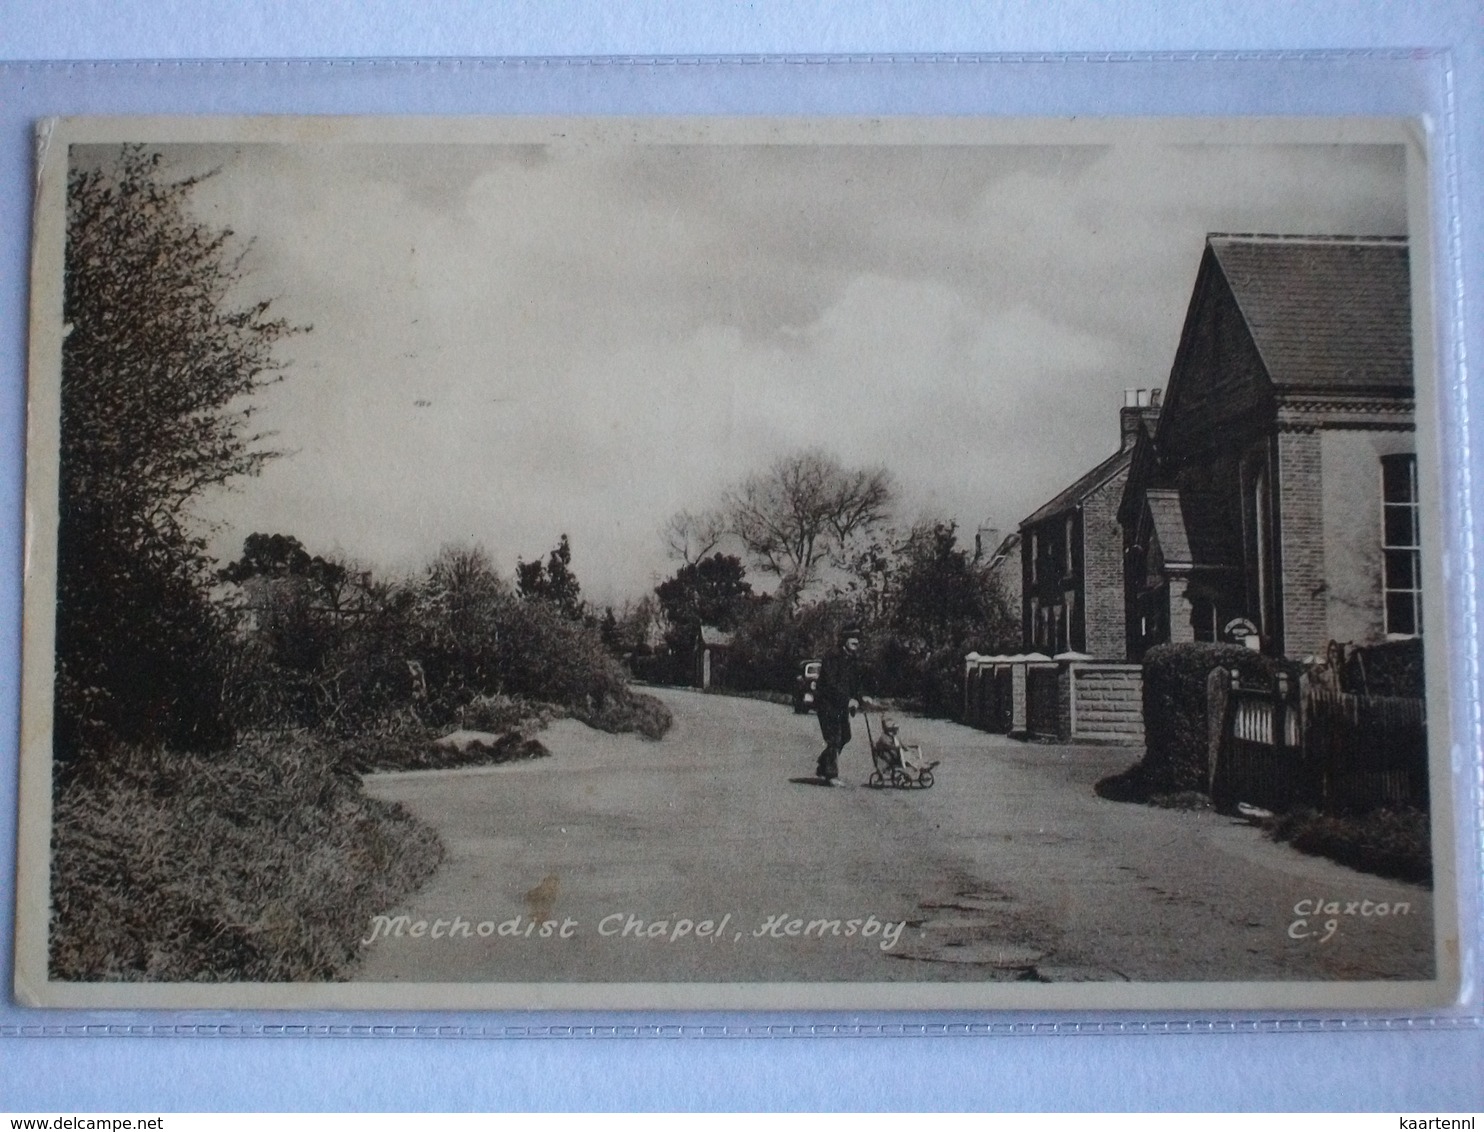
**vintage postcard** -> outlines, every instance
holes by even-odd
[[[82,1007],[1416,1010],[1454,1002],[1459,983],[1435,374],[1428,157],[1422,128],[1406,121],[1138,121],[182,118],[57,120],[40,128],[32,301],[17,997],[26,1004]]]

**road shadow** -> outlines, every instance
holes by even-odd
[[[815,776],[792,777],[788,781],[792,784],[825,788],[842,788],[849,785],[842,780],[836,780],[834,787],[828,782]]]

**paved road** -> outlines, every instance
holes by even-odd
[[[938,721],[906,720],[902,732],[942,761],[933,790],[874,790],[863,785],[870,766],[863,737],[847,749],[841,765],[851,788],[828,789],[806,783],[820,744],[814,719],[765,702],[664,690],[677,724],[663,742],[605,735],[565,720],[543,734],[552,758],[501,767],[368,775],[370,792],[402,803],[439,830],[449,853],[439,872],[399,910],[405,934],[372,941],[354,978],[372,981],[982,980],[1258,980],[1431,978],[1431,893],[1423,888],[1374,878],[1267,841],[1251,826],[1213,813],[1167,811],[1099,799],[1091,784],[1137,758],[1133,749],[1026,744]],[[1337,915],[1298,915],[1294,906],[1302,901],[1341,902]]]

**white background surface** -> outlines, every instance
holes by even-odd
[[[1484,1108],[1484,1032],[1468,1027],[1445,1032],[1038,1036],[979,1038],[795,1038],[481,1041],[398,1039],[5,1038],[0,1045],[0,1110],[78,1110],[595,1108],[1384,1109],[1416,1112]],[[74,59],[882,52],[1079,52],[1452,46],[1461,127],[1463,195],[1478,197],[1484,41],[1478,0],[1436,0],[1406,4],[1248,0],[1003,3],[837,2],[682,3],[551,0],[508,3],[187,2],[154,0],[0,0],[0,59]],[[1465,258],[1472,295],[1479,294],[1481,249],[1467,240]]]

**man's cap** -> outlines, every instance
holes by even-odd
[[[860,638],[862,635],[860,626],[854,623],[849,623],[840,629],[839,640],[842,642],[850,638]]]

